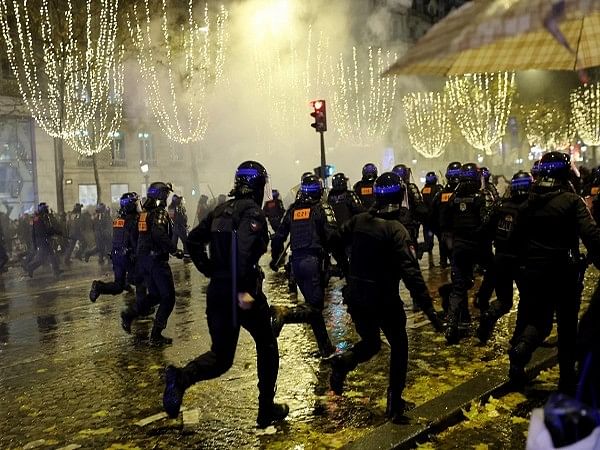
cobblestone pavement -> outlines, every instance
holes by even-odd
[[[204,315],[206,279],[193,268],[178,261],[172,263],[176,283],[177,303],[165,334],[174,338],[174,345],[163,350],[147,346],[151,320],[136,323],[132,336],[125,334],[119,326],[119,313],[125,302],[133,300],[131,295],[102,297],[93,305],[87,297],[92,278],[112,278],[109,265],[102,267],[93,262],[70,267],[57,282],[49,272],[39,272],[33,280],[23,277],[20,271],[12,269],[0,279],[0,427],[0,448],[109,448],[113,449],[240,448],[336,448],[367,433],[384,422],[385,398],[389,352],[384,344],[381,354],[348,376],[347,391],[343,397],[335,396],[328,391],[328,368],[315,357],[316,345],[309,329],[300,325],[286,325],[279,338],[281,359],[276,399],[290,404],[291,414],[283,424],[258,431],[255,426],[257,403],[255,352],[250,335],[242,332],[233,368],[221,378],[197,384],[186,392],[183,415],[173,421],[164,417],[161,404],[163,368],[169,363],[182,364],[208,349],[210,342]],[[409,319],[410,359],[406,398],[418,405],[452,388],[490,365],[505,364],[508,329],[514,318],[514,312],[502,320],[497,334],[487,347],[478,346],[475,337],[466,338],[461,346],[446,346],[443,336],[434,332],[421,313],[413,314],[408,294],[404,292]],[[330,284],[326,317],[334,343],[342,349],[357,338],[341,300],[342,281],[334,278]],[[271,303],[282,304],[298,301],[295,295],[288,294],[284,274],[273,274],[268,271],[264,288]],[[437,287],[447,279],[448,271],[423,269],[433,295],[437,298]]]

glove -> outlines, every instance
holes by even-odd
[[[438,312],[434,311],[436,310],[432,308],[425,311],[425,314],[429,320],[436,331],[440,332],[444,331],[444,326],[443,322],[439,316]]]
[[[239,307],[243,310],[249,310],[252,306],[255,300],[249,293],[245,292],[241,293],[238,293],[238,303]]]
[[[274,259],[272,259],[269,264],[269,268],[270,267],[272,271],[277,272],[279,268],[278,264],[277,266],[277,261]]]
[[[180,249],[179,249],[172,253],[172,257],[173,256],[178,259],[183,259],[184,255],[184,251]]]

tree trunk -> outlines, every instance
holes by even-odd
[[[59,137],[54,137],[54,155],[55,159],[56,179],[57,211],[59,215],[63,215],[65,211],[64,202],[64,168],[63,145],[63,139]]]
[[[95,154],[93,155],[92,156],[92,161],[94,176],[97,192],[97,202],[95,203],[99,204],[102,203],[102,193],[99,175],[97,161],[97,155]]]

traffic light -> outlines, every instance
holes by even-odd
[[[311,127],[315,128],[315,132],[323,132],[327,131],[326,112],[326,105],[325,100],[317,100],[309,102],[312,108],[313,108],[313,112],[310,114],[315,120]]]

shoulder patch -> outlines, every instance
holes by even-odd
[[[293,213],[293,219],[294,221],[301,220],[308,220],[310,217],[311,209],[309,208],[303,208],[299,209],[295,209]]]
[[[422,191],[422,194],[430,194],[432,190],[432,188],[430,187],[424,187]]]
[[[138,221],[138,231],[142,232],[146,232],[148,231],[147,220],[147,212],[141,212]]]
[[[452,192],[448,192],[446,193],[442,193],[441,196],[441,202],[448,202],[452,194]]]
[[[118,218],[113,221],[113,228],[123,228],[125,225],[125,220],[121,218]]]
[[[360,191],[361,195],[372,195],[373,193],[373,188],[371,187],[361,187]]]

